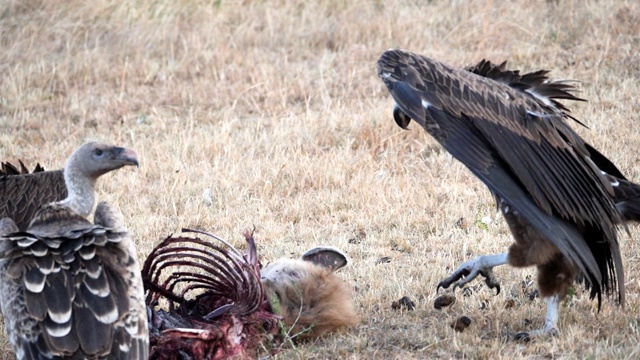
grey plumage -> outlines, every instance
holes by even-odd
[[[46,171],[38,164],[31,174],[21,161],[18,166],[3,162],[0,168],[0,219],[7,217],[11,217],[20,230],[25,230],[38,209],[42,206],[51,202],[62,200],[67,196],[67,192],[65,184],[62,170]]]
[[[20,231],[13,219],[5,218],[0,221],[0,290],[4,295],[0,300],[7,333],[18,359],[90,358],[95,359],[146,359],[148,352],[147,322],[142,283],[134,244],[126,229],[122,214],[114,207],[103,201],[96,207],[93,224],[86,219],[94,205],[94,184],[98,177],[105,173],[127,165],[137,165],[136,154],[131,150],[98,143],[90,143],[82,146],[70,157],[64,172],[69,194],[64,200],[47,204],[40,207],[25,231]]]

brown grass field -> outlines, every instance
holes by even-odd
[[[467,298],[457,291],[457,303],[443,310],[433,309],[437,283],[464,261],[479,254],[504,252],[512,239],[486,188],[414,123],[410,132],[399,129],[392,119],[392,101],[375,71],[375,61],[384,50],[397,46],[462,67],[484,58],[496,61],[509,60],[511,67],[524,70],[551,69],[554,77],[580,80],[581,95],[590,102],[570,105],[575,115],[590,127],[577,131],[617,164],[628,177],[640,182],[640,118],[640,4],[635,1],[336,1],[198,1],[194,0],[78,1],[3,0],[0,6],[0,159],[59,168],[75,147],[92,138],[136,148],[143,164],[136,170],[124,170],[104,178],[99,185],[99,197],[120,205],[143,259],[160,239],[185,227],[206,229],[242,246],[242,231],[255,226],[260,253],[265,262],[280,257],[296,257],[312,246],[323,244],[341,247],[354,261],[340,275],[354,286],[362,322],[357,328],[297,346],[288,346],[276,359],[413,359],[431,358],[634,359],[640,357],[640,258],[638,254],[640,227],[631,224],[629,235],[621,231],[628,301],[624,311],[611,300],[604,301],[601,312],[581,289],[563,303],[559,319],[561,335],[523,343],[511,341],[515,332],[541,327],[546,305],[539,299],[530,301],[522,287],[535,271],[504,267],[496,270],[504,290],[497,297],[481,285]],[[416,301],[415,311],[391,310],[391,302],[405,295]],[[449,325],[462,314],[474,320],[463,333],[454,332]],[[4,359],[11,359],[9,344],[2,343]],[[487,216],[494,220],[486,225],[480,221]]]

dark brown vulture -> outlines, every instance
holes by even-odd
[[[137,155],[131,150],[100,143],[87,143],[76,150],[68,160],[63,174],[68,194],[65,199],[40,206],[26,230],[21,232],[11,216],[0,219],[0,302],[7,334],[18,359],[146,359],[148,352],[148,333],[142,281],[133,242],[125,227],[123,217],[117,208],[101,201],[95,211],[93,224],[87,220],[95,204],[95,183],[101,175],[125,166],[138,164]]]
[[[332,273],[346,264],[346,256],[334,248],[317,248],[306,253],[301,260],[279,260],[260,270],[255,242],[251,233],[245,233],[248,249],[244,255],[225,241],[209,233],[195,230],[220,242],[216,243],[195,237],[169,237],[156,247],[146,259],[143,269],[143,278],[147,295],[147,308],[150,324],[150,360],[186,360],[251,359],[277,353],[286,335],[295,340],[314,338],[326,332],[357,324],[357,319],[350,287]],[[194,232],[185,228],[183,232]]]
[[[585,143],[567,123],[566,119],[576,120],[557,99],[582,100],[572,94],[574,87],[568,81],[553,81],[547,78],[547,70],[524,74],[506,69],[506,63],[495,65],[483,60],[475,66],[465,69],[457,69],[423,56],[400,50],[389,50],[382,54],[377,64],[378,75],[385,84],[395,101],[394,118],[399,126],[406,129],[412,119],[416,121],[450,153],[461,162],[489,188],[511,231],[515,241],[506,253],[480,256],[463,264],[450,276],[438,284],[438,288],[461,287],[479,275],[485,276],[488,286],[500,288],[492,272],[493,267],[504,264],[520,267],[536,266],[538,271],[538,289],[548,304],[544,329],[516,335],[519,340],[535,335],[557,333],[558,304],[579,273],[583,274],[585,283],[600,306],[602,294],[616,293],[620,303],[624,306],[625,295],[623,270],[617,235],[618,226],[625,220],[639,220],[639,186],[627,181],[612,163],[592,147]]]

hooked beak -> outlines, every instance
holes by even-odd
[[[139,166],[139,162],[138,159],[137,154],[134,150],[126,148],[120,147],[114,147],[113,152],[114,160],[120,161],[122,164],[122,166],[132,165]]]
[[[399,109],[398,105],[394,106],[393,115],[395,121],[397,125],[401,128],[405,130],[408,130],[408,126],[410,123],[412,119],[406,114]]]

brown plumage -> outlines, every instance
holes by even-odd
[[[0,219],[7,217],[11,217],[20,230],[25,230],[38,209],[42,206],[51,202],[62,200],[67,196],[67,192],[65,184],[62,170],[50,171],[46,171],[38,164],[31,174],[21,160],[18,167],[6,162],[1,163],[0,178]]]
[[[69,194],[64,200],[47,204],[40,207],[25,232],[20,230],[10,217],[0,220],[0,292],[4,295],[0,300],[7,334],[18,359],[57,359],[62,357],[73,359],[146,359],[148,351],[147,325],[142,285],[134,244],[125,227],[123,215],[114,207],[103,201],[96,207],[93,224],[86,219],[95,204],[94,186],[97,178],[107,172],[129,165],[138,165],[136,154],[131,150],[99,143],[88,143],[76,150],[69,159],[65,168],[65,182]]]
[[[569,93],[574,88],[564,82],[551,82],[547,77],[548,71],[542,70],[522,75],[516,70],[510,70],[506,68],[506,61],[496,65],[486,60],[482,60],[478,64],[466,68],[466,70],[478,75],[502,82],[510,86],[524,91],[531,89],[543,96],[549,96],[549,101],[557,108],[564,112],[564,114],[580,124],[585,126],[569,114],[569,110],[555,99],[579,100]],[[626,221],[640,221],[640,185],[628,180],[611,160],[587,143],[584,143],[590,158],[612,185],[614,192],[614,202]]]
[[[592,296],[597,297],[599,305],[603,293],[617,293],[620,303],[624,304],[624,279],[616,225],[622,223],[623,216],[614,201],[616,183],[612,183],[604,160],[570,128],[565,119],[574,119],[557,99],[582,100],[572,94],[573,86],[569,81],[549,81],[546,70],[524,74],[506,69],[506,64],[495,65],[485,61],[467,69],[457,69],[423,56],[399,50],[389,50],[383,54],[377,64],[378,74],[395,100],[394,118],[399,126],[406,128],[411,120],[416,121],[448,151],[489,187],[504,215],[515,240],[508,253],[481,257],[466,263],[438,286],[462,286],[480,274],[486,277],[489,286],[498,287],[491,268],[505,263],[520,267],[537,265],[539,289],[548,302],[547,321],[543,333],[556,332],[558,301],[566,292],[578,272],[584,274]]]
[[[201,238],[183,237],[169,237],[154,249],[145,262],[143,272],[150,322],[151,359],[254,359],[261,353],[277,353],[285,336],[299,335],[293,339],[308,339],[345,326],[354,325],[357,320],[349,287],[331,272],[346,263],[346,257],[329,248],[317,248],[304,255],[305,260],[276,261],[260,271],[255,242],[251,233],[244,234],[249,248],[244,256],[223,240],[208,233],[197,231],[221,242],[219,246]]]
[[[17,175],[28,174],[30,173],[28,169],[20,159],[18,166],[12,164],[8,162],[4,162],[0,163],[0,176],[5,175]],[[44,171],[44,168],[38,163],[32,172],[35,173]]]

